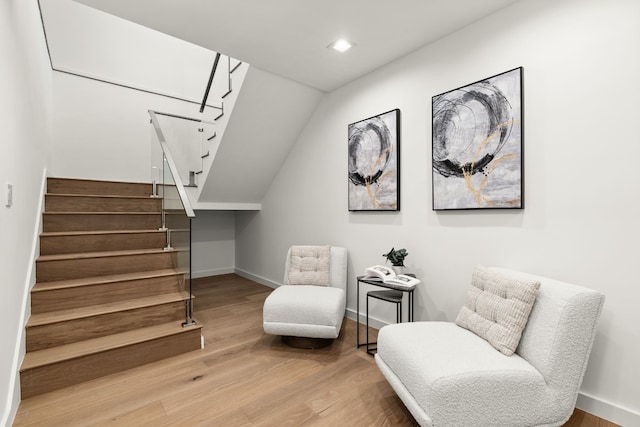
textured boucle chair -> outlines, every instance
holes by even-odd
[[[265,333],[282,336],[285,343],[296,347],[317,348],[330,344],[339,335],[345,311],[346,301],[347,266],[347,252],[346,248],[331,246],[292,246],[288,251],[285,264],[284,285],[276,289],[266,298],[263,309],[263,326]]]
[[[380,328],[378,339],[378,352],[375,359],[380,370],[421,426],[446,426],[559,426],[568,420],[574,408],[596,332],[598,320],[604,301],[604,295],[589,289],[542,277],[495,268],[484,269],[485,275],[498,281],[515,279],[539,283],[532,309],[514,353],[509,357],[488,341],[465,328],[475,329],[473,325],[462,327],[457,325],[469,313],[464,307],[455,323],[441,322],[422,322],[395,324]],[[487,297],[483,290],[474,289],[481,299],[470,298],[470,291],[465,308]],[[499,312],[485,313],[500,318]],[[501,338],[499,333],[489,338]]]

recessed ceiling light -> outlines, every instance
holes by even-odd
[[[348,50],[355,45],[354,43],[349,41],[345,39],[339,39],[332,43],[332,44],[328,46],[331,48],[342,53]]]

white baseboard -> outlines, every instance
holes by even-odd
[[[229,267],[225,268],[221,268],[217,269],[207,270],[192,271],[191,277],[195,279],[200,278],[228,274],[234,273],[235,271],[234,267]]]
[[[388,324],[388,323],[372,316],[369,316],[369,326],[378,329]],[[350,308],[346,308],[346,317],[352,320],[356,320],[356,311]],[[359,319],[361,324],[366,324],[366,314],[360,313]]]
[[[274,289],[279,287],[283,284],[271,280],[261,276],[256,275],[236,267],[235,269],[235,273],[242,277],[256,282],[272,288]]]
[[[640,426],[640,413],[637,412],[589,395],[581,392],[578,396],[576,407],[584,411],[597,416],[598,417],[623,426]]]
[[[47,181],[48,171],[44,167],[42,175],[40,193],[40,199],[37,208],[37,213],[32,238],[32,242],[30,258],[33,261],[29,264],[23,291],[21,314],[21,320],[16,342],[14,346],[14,352],[12,364],[12,373],[8,390],[8,396],[5,408],[0,421],[0,426],[11,425],[17,412],[20,402],[20,378],[19,367],[22,362],[26,351],[24,334],[26,322],[30,316],[30,291],[36,281],[35,272],[36,274],[35,261],[39,253],[39,239],[42,229],[42,218],[44,210],[44,195],[47,189]]]

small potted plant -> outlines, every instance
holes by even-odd
[[[404,259],[408,256],[408,252],[404,248],[396,250],[392,246],[392,249],[387,253],[383,255],[387,261],[391,263],[393,267],[405,267],[404,263]]]

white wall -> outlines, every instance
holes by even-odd
[[[52,160],[53,164],[52,176],[76,178],[151,182],[151,147],[157,147],[156,136],[149,122],[149,109],[199,118],[199,106],[181,101],[62,73],[53,72],[53,101],[54,107]],[[215,113],[209,109],[206,118]]]
[[[234,212],[224,211],[196,211],[196,218],[192,220],[192,277],[196,278],[233,273],[235,265],[235,217]]]
[[[640,378],[637,363],[640,358],[640,315],[635,304],[640,297],[636,267],[640,234],[638,187],[640,148],[637,133],[640,91],[640,3],[634,0],[524,0],[325,96],[264,198],[261,211],[236,214],[236,263],[238,270],[270,283],[280,283],[288,245],[312,243],[344,245],[350,252],[348,310],[355,310],[355,278],[366,266],[384,261],[380,255],[393,246],[408,248],[408,268],[424,281],[417,293],[417,320],[453,320],[462,303],[475,264],[503,266],[577,283],[603,292],[607,298],[579,402],[580,407],[623,425],[640,424]],[[431,208],[431,96],[519,66],[524,66],[525,209],[520,211],[480,211],[434,212]],[[395,108],[401,109],[401,213],[348,213],[347,208],[347,124]],[[374,315],[387,322],[393,321],[392,311],[376,305]]]
[[[49,138],[51,122],[51,71],[49,65],[36,1],[7,0],[0,2],[0,220],[0,270],[2,274],[2,283],[0,287],[0,340],[2,347],[0,354],[0,425],[7,425],[13,417],[19,401],[19,392],[17,372],[24,348],[22,338],[28,290],[34,282],[34,274],[32,252],[37,249],[37,234],[40,214],[41,188],[44,173],[49,163]],[[4,199],[6,183],[13,183],[13,205],[6,208]]]
[[[41,2],[42,11],[54,68],[90,76],[135,87],[201,102],[215,56],[215,52],[86,6],[70,0],[47,0]]]

